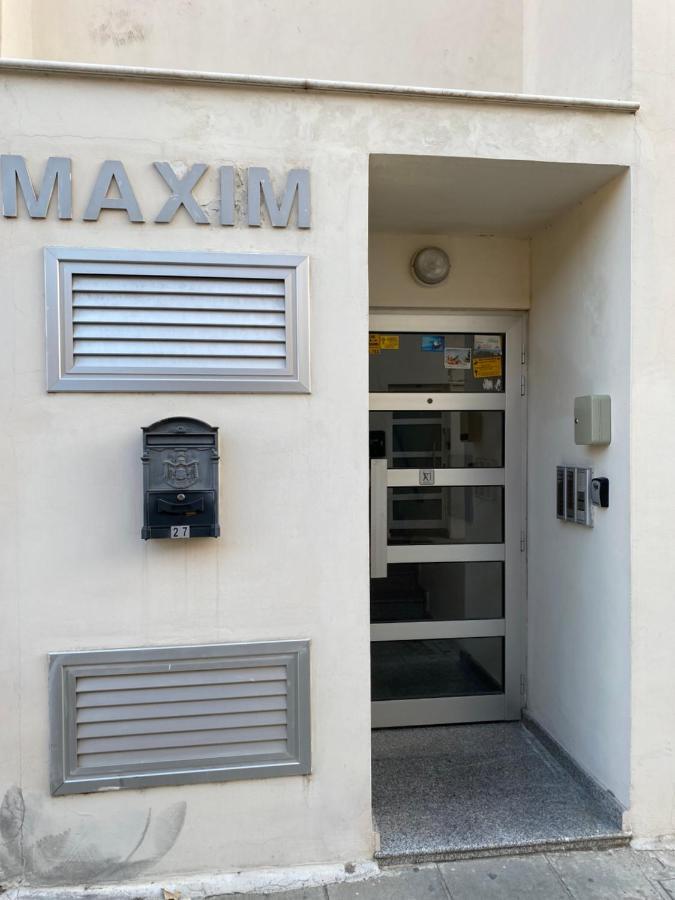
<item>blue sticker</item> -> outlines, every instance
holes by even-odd
[[[429,352],[444,352],[445,340],[443,335],[422,335],[421,342],[421,350]]]

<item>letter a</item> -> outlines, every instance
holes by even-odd
[[[102,209],[126,210],[129,221],[142,223],[144,220],[127,174],[122,162],[117,160],[107,160],[101,166],[83,217],[83,221],[98,221]],[[114,181],[119,197],[108,197],[108,193]]]

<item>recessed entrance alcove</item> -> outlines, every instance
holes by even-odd
[[[370,282],[371,672],[373,743],[373,816],[380,843],[377,858],[390,863],[556,848],[612,846],[629,841],[621,819],[629,801],[628,369],[630,296],[630,179],[622,166],[531,161],[376,155],[370,159]],[[612,509],[593,509],[592,527],[556,518],[555,477],[559,465],[586,467],[616,485]],[[614,436],[608,448],[585,447],[574,444],[574,397],[594,393],[611,395]],[[433,284],[423,284],[410,267],[415,253],[430,246],[447,253],[450,273]]]

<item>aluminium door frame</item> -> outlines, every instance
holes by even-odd
[[[495,634],[501,629],[505,639],[504,656],[504,694],[447,698],[445,705],[436,698],[417,700],[380,701],[371,704],[373,727],[394,726],[402,713],[410,725],[440,723],[519,719],[525,702],[527,583],[527,523],[526,519],[527,425],[526,368],[527,312],[477,312],[379,308],[371,311],[369,331],[395,333],[504,333],[506,337],[505,393],[369,393],[369,409],[391,409],[428,410],[430,398],[435,409],[504,410],[504,469],[453,470],[447,480],[453,484],[504,484],[504,544],[492,546],[493,550],[503,546],[504,572],[504,619],[461,621],[442,623],[405,623],[408,638],[478,636],[481,632]],[[492,545],[453,545],[445,546],[391,547],[386,545],[387,522],[378,521],[371,536],[371,568],[391,562],[448,560],[453,555],[464,560],[501,557],[487,549]],[[372,472],[378,482],[375,487],[380,493],[395,484],[406,484],[410,475],[403,470],[376,471]],[[399,623],[371,624],[371,639],[392,640],[404,637]],[[387,550],[382,560],[382,535]]]

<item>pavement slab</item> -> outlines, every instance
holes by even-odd
[[[543,854],[518,857],[500,857],[439,864],[439,869],[448,888],[452,900],[515,900],[570,900],[570,896],[557,873]]]
[[[449,900],[445,885],[437,866],[431,864],[417,867],[391,868],[384,870],[379,877],[361,882],[342,883],[328,886],[328,900]]]
[[[549,854],[547,858],[562,880],[570,895],[578,900],[662,900],[663,896],[656,885],[652,884],[636,860],[634,851],[624,848],[599,852],[586,851],[555,854]]]

